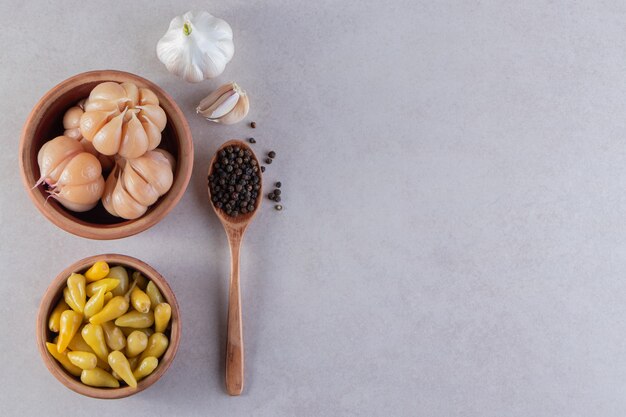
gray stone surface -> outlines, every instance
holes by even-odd
[[[626,279],[626,193],[626,5],[618,1],[358,1],[172,2],[2,1],[0,7],[1,186],[0,339],[0,416],[68,415],[135,416],[624,416],[626,412]],[[31,107],[51,86],[81,71],[108,68],[127,70],[149,78],[171,93],[188,116],[197,150],[193,178],[182,201],[164,221],[138,236],[111,242],[90,241],[69,235],[49,223],[30,203],[19,179],[17,157],[19,131]],[[178,356],[169,372],[154,387],[130,399],[107,402],[86,399],[62,387],[42,365],[34,341],[35,316],[40,298],[52,278],[70,262],[105,251],[133,255],[155,266],[169,281],[181,303],[184,332]],[[274,149],[279,156],[264,177],[269,182],[282,179],[285,211],[276,214],[267,203],[248,233],[243,251],[242,278],[247,362],[245,394],[239,398],[229,398],[222,389],[228,256],[226,238],[206,199],[205,177],[210,154],[226,139],[255,135],[259,153]],[[236,55],[220,78],[192,86],[170,75],[157,60],[153,49],[173,16],[194,8],[204,8],[230,22],[235,32]],[[227,127],[211,125],[194,114],[194,105],[215,86],[230,80],[237,80],[251,95],[250,119],[259,122],[254,132],[243,124]]]

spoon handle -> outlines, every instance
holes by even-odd
[[[232,230],[228,235],[231,254],[231,273],[229,291],[229,296],[227,328],[226,366],[225,383],[228,394],[233,395],[240,395],[243,389],[244,377],[244,351],[242,325],[241,304],[239,271],[240,257],[240,249],[243,235],[242,231]]]

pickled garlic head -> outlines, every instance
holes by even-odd
[[[80,134],[88,141],[92,143],[95,150],[104,155],[119,155],[125,158],[137,158],[158,146],[161,140],[161,133],[167,124],[167,118],[164,110],[160,107],[158,97],[150,90],[127,82],[119,84],[114,82],[105,82],[94,87],[84,105],[84,113],[80,115],[79,126]],[[69,115],[75,117],[78,111],[74,110],[75,114]]]
[[[105,209],[112,215],[126,219],[134,219],[139,217],[147,211],[148,207],[155,203],[159,197],[163,195],[171,188],[173,181],[173,167],[168,154],[162,150],[147,152],[139,158],[120,160],[107,179],[102,199]]]

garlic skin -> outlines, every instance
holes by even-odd
[[[197,82],[220,75],[224,70],[226,65],[232,58],[234,54],[233,31],[227,22],[204,11],[194,13],[190,11],[181,16],[178,16],[171,20],[169,27],[163,37],[157,43],[156,52],[159,59],[167,68],[169,72],[173,73],[189,82]]]
[[[95,150],[101,154],[110,156],[117,155],[126,158],[136,158],[157,147],[161,140],[161,133],[167,124],[167,117],[164,110],[160,107],[158,98],[151,90],[128,83],[105,82],[96,86],[91,92],[84,105],[84,112],[80,117],[79,125],[82,136],[88,141],[92,143]]]
[[[203,99],[196,108],[196,112],[200,114],[210,121],[228,125],[236,123],[244,119],[249,110],[249,100],[247,94],[236,83],[233,82],[223,85]]]
[[[134,159],[120,160],[107,179],[102,199],[105,209],[112,215],[126,219],[135,219],[144,214],[148,208],[170,189],[173,183],[173,167],[163,150],[154,150]]]

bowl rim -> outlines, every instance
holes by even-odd
[[[28,115],[21,132],[19,147],[19,164],[22,181],[29,197],[44,217],[63,230],[77,236],[98,240],[111,240],[131,236],[146,230],[162,220],[179,202],[187,188],[192,174],[194,154],[192,133],[186,118],[174,99],[158,85],[138,75],[128,72],[116,70],[96,70],[81,73],[68,78],[54,86],[41,97]],[[153,205],[152,210],[137,219],[115,224],[102,225],[78,221],[65,216],[54,209],[46,209],[46,199],[33,185],[32,178],[28,178],[27,167],[31,167],[30,158],[32,138],[35,132],[36,120],[48,110],[52,102],[81,84],[106,81],[124,82],[129,81],[144,85],[153,90],[160,100],[165,100],[166,113],[175,130],[180,131],[179,146],[181,150],[177,159],[177,169],[179,173],[171,188],[157,205]]]
[[[89,397],[101,399],[113,399],[124,398],[138,393],[151,386],[162,377],[171,365],[176,355],[180,341],[182,329],[182,322],[180,318],[180,309],[173,291],[162,275],[149,265],[139,259],[125,255],[110,253],[87,257],[73,263],[58,274],[46,290],[39,305],[36,323],[36,337],[38,349],[44,364],[53,376],[66,387],[78,393]],[[147,377],[138,382],[137,388],[126,386],[119,388],[101,388],[88,386],[77,380],[65,371],[59,363],[51,356],[46,347],[48,328],[48,317],[69,275],[73,272],[84,270],[100,259],[112,265],[119,265],[139,271],[155,283],[171,307],[172,315],[170,320],[171,326],[168,349],[160,359],[157,369]]]

